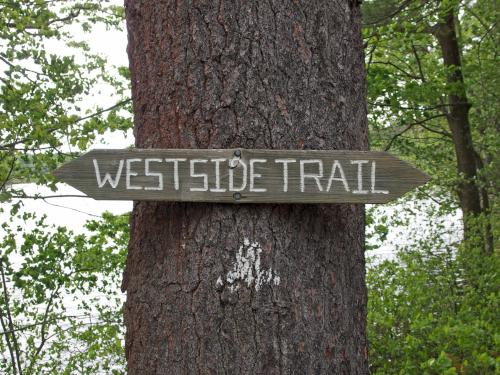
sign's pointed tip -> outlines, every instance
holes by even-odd
[[[59,167],[52,171],[51,174],[60,182],[64,182],[67,176],[68,172],[68,170],[73,163],[73,161],[71,161],[67,163],[59,166]]]
[[[421,184],[419,185],[424,185],[429,182],[432,178],[431,176],[419,169],[416,170],[419,172],[421,179]]]
[[[69,182],[66,180],[72,180],[75,175],[75,172],[73,171],[74,167],[79,165],[81,163],[80,158],[81,160],[81,156],[77,158],[69,161],[61,165],[50,173],[59,181],[62,182]]]
[[[50,174],[56,178],[57,182],[62,182],[63,179],[61,178],[63,177],[61,172],[58,167],[58,169],[53,170]]]
[[[56,169],[51,172],[52,176],[53,176],[59,181],[61,181],[62,177],[62,174],[60,170],[60,167]]]

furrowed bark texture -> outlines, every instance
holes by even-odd
[[[127,293],[125,308],[126,346],[129,374],[367,374],[366,307],[363,205],[259,205],[185,204],[136,202],[132,216],[130,245],[123,285]],[[144,148],[186,148],[367,149],[367,129],[360,13],[357,5],[344,1],[157,1],[126,1],[130,61],[134,106],[136,146]]]

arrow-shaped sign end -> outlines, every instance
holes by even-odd
[[[80,184],[80,181],[82,178],[83,171],[81,166],[82,160],[82,156],[79,157],[64,164],[60,166],[56,169],[51,172],[58,182],[61,182],[69,185],[83,193],[89,196],[88,192],[86,192],[85,185]]]
[[[52,176],[53,176],[59,181],[63,180],[62,179],[62,175],[63,175],[61,171],[62,166],[56,169],[51,172]]]
[[[432,178],[431,176],[424,172],[419,169],[415,168],[414,168],[419,177],[420,183],[418,186],[420,186],[424,185],[429,182]]]

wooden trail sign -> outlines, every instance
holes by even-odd
[[[93,198],[107,200],[147,200],[244,203],[384,203],[399,197],[429,180],[429,176],[405,162],[385,152],[351,151],[274,150],[226,149],[127,149],[123,150],[93,150],[57,169],[54,173],[60,180],[69,184]]]

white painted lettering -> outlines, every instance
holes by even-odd
[[[294,159],[275,159],[275,163],[282,163],[283,165],[283,192],[288,192],[288,164],[296,162],[296,160]]]
[[[226,190],[225,188],[221,188],[220,183],[220,163],[225,161],[228,159],[222,158],[218,158],[214,159],[210,159],[210,161],[215,163],[215,188],[210,188],[210,192],[225,192]]]
[[[376,182],[376,162],[374,161],[372,161],[371,170],[371,193],[376,194],[389,194],[389,191],[387,190],[378,190],[375,188]]]
[[[229,191],[242,191],[246,188],[247,182],[247,167],[243,160],[239,160],[237,168],[230,168],[229,171]],[[240,167],[241,165],[242,173],[242,179],[241,186],[237,188],[234,185],[234,171]]]
[[[356,164],[358,165],[357,172],[357,179],[358,183],[357,185],[357,189],[353,190],[352,191],[353,194],[368,194],[368,190],[363,190],[363,182],[362,169],[362,165],[368,163],[368,160],[351,160],[351,164]]]
[[[339,181],[343,183],[344,188],[346,192],[349,192],[349,186],[342,167],[338,160],[334,160],[334,162],[332,165],[331,172],[326,191],[330,191],[333,181]],[[335,177],[335,173],[338,168],[340,175],[340,177]]]
[[[250,182],[250,186],[249,190],[252,192],[266,192],[268,188],[256,188],[254,187],[255,179],[260,178],[263,176],[260,174],[255,173],[255,163],[267,163],[267,159],[250,159],[250,179],[249,177]]]
[[[150,177],[157,177],[158,179],[158,186],[151,186],[143,188],[146,190],[163,190],[163,174],[161,173],[154,173],[150,171],[150,163],[153,162],[161,163],[163,161],[162,159],[154,158],[149,158],[145,159],[145,176]]]
[[[99,167],[98,163],[96,159],[93,159],[93,162],[95,170],[96,180],[99,188],[103,188],[106,183],[109,183],[112,188],[115,189],[118,185],[121,175],[123,167],[124,161],[125,160],[120,160],[117,172],[114,179],[113,179],[109,173],[105,173],[104,177],[102,180],[100,174]]]
[[[301,192],[305,192],[305,179],[308,178],[314,179],[318,187],[319,191],[323,191],[323,189],[320,180],[323,176],[323,165],[322,160],[318,160],[300,160],[300,184]],[[318,173],[305,173],[305,164],[318,164]]]
[[[138,173],[131,170],[132,163],[142,162],[142,159],[138,158],[134,158],[132,159],[127,159],[126,162],[126,189],[129,190],[142,190],[142,186],[137,186],[131,185],[131,177],[139,175],[138,174]]]
[[[194,169],[196,163],[206,163],[209,161],[206,159],[191,159],[190,162],[190,176],[193,178],[203,178],[203,187],[200,187],[196,188],[192,187],[191,186],[190,191],[201,191],[203,192],[208,191],[208,177],[206,173],[195,173]]]
[[[177,192],[179,189],[179,168],[178,166],[179,162],[183,162],[187,160],[186,158],[166,158],[165,161],[166,163],[172,162],[174,166],[174,187]]]

